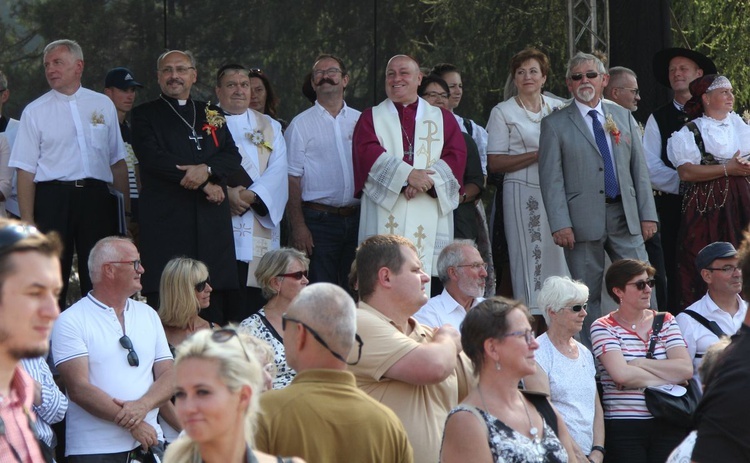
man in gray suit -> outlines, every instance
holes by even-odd
[[[624,258],[633,258],[648,261],[643,241],[650,239],[657,230],[657,218],[638,126],[628,110],[616,104],[602,101],[601,94],[609,78],[601,61],[595,56],[578,52],[569,62],[566,77],[567,85],[574,98],[570,105],[542,119],[539,153],[539,170],[541,190],[555,244],[564,248],[567,262],[572,276],[584,282],[590,289],[588,312],[581,335],[582,342],[590,347],[589,327],[592,321],[601,316],[600,298],[606,251],[612,261]]]

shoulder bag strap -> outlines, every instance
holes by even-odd
[[[703,326],[709,330],[718,337],[720,338],[726,335],[716,322],[712,320],[710,321],[703,316],[696,312],[688,309],[683,311],[690,316]]]
[[[666,313],[662,312],[658,313],[654,316],[652,327],[652,333],[650,339],[650,343],[646,358],[653,359],[654,355],[655,345],[658,338],[658,335],[661,330]]]

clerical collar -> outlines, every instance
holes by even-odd
[[[186,105],[190,100],[190,96],[188,99],[184,100],[175,99],[175,98],[168,96],[162,93],[161,92],[159,96],[163,99],[167,100],[167,102],[173,105],[177,105],[182,106]]]

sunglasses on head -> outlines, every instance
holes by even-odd
[[[572,74],[570,77],[571,80],[576,81],[580,81],[583,77],[585,75],[587,79],[593,79],[597,78],[600,74],[600,73],[592,71],[589,72]]]
[[[11,247],[20,241],[33,235],[40,233],[37,228],[31,225],[21,224],[12,224],[0,229],[0,252]]]
[[[214,342],[221,343],[225,343],[234,337],[237,337],[237,341],[238,340],[247,360],[251,363],[251,358],[244,341],[240,338],[239,334],[235,329],[231,328],[222,328],[217,330],[213,331],[211,338]]]
[[[644,290],[646,286],[653,288],[655,285],[655,279],[651,278],[646,280],[641,280],[631,283],[627,283],[627,285],[633,285],[635,286],[637,290],[642,291]]]
[[[303,277],[307,278],[308,276],[308,271],[306,270],[302,270],[304,271],[299,271],[295,272],[280,274],[276,276],[279,277],[288,277],[293,278],[297,280],[301,280]]]
[[[206,278],[206,280],[200,282],[195,285],[195,288],[196,292],[203,292],[208,284],[210,284],[210,278]]]

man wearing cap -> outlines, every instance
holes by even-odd
[[[731,336],[739,330],[747,312],[747,304],[740,296],[743,280],[742,270],[738,266],[738,253],[732,244],[727,242],[714,242],[703,248],[696,257],[696,268],[700,269],[700,273],[708,288],[707,293],[699,300],[690,306],[676,317],[686,343],[694,365],[694,377],[700,385],[702,383],[698,375],[698,368],[708,347],[718,341],[720,336]]]
[[[64,247],[61,264],[64,287],[60,295],[60,306],[65,307],[67,287],[74,252],[78,254],[78,270],[81,292],[85,294],[92,289],[87,263],[90,250],[99,239],[119,232],[118,201],[110,194],[109,183],[124,195],[125,211],[129,211],[127,168],[125,160],[125,148],[121,138],[116,108],[106,96],[81,87],[81,79],[84,67],[83,53],[80,46],[72,40],[57,40],[45,46],[43,57],[45,75],[51,90],[28,105],[24,110],[11,154],[9,166],[17,168],[18,199],[21,218],[25,221],[36,224],[42,231],[54,230],[60,234]]]
[[[226,123],[226,119],[220,108],[191,98],[191,89],[197,78],[195,58],[189,51],[170,50],[158,57],[156,70],[161,93],[155,100],[140,105],[133,110],[133,148],[138,159],[142,185],[139,200],[140,245],[145,266],[151,269],[143,278],[143,293],[152,307],[159,307],[159,279],[166,263],[175,256],[187,256],[204,262],[209,268],[212,289],[211,304],[201,315],[211,321],[224,324],[225,312],[237,310],[227,300],[237,289],[238,278],[229,201],[226,201],[228,177],[241,169],[241,156]]]
[[[674,165],[668,160],[666,147],[668,139],[687,122],[687,116],[682,108],[690,98],[689,83],[705,74],[717,73],[716,68],[711,59],[697,52],[682,48],[668,48],[657,53],[653,59],[653,73],[658,82],[674,91],[674,100],[655,110],[648,119],[644,131],[643,144],[657,211],[660,223],[657,239],[645,243],[651,262],[658,260],[653,255],[662,253],[665,265],[668,288],[668,301],[666,309],[673,311],[679,307],[679,284],[677,272],[677,237],[681,218],[682,196],[680,192],[680,180]]]
[[[127,152],[125,160],[128,168],[129,191],[131,202],[131,215],[130,230],[137,243],[137,220],[138,206],[139,178],[136,158],[131,145],[131,130],[127,116],[133,106],[138,88],[143,88],[143,85],[137,82],[128,68],[118,67],[110,70],[106,76],[104,93],[111,99],[116,108],[120,127],[121,136]]]

